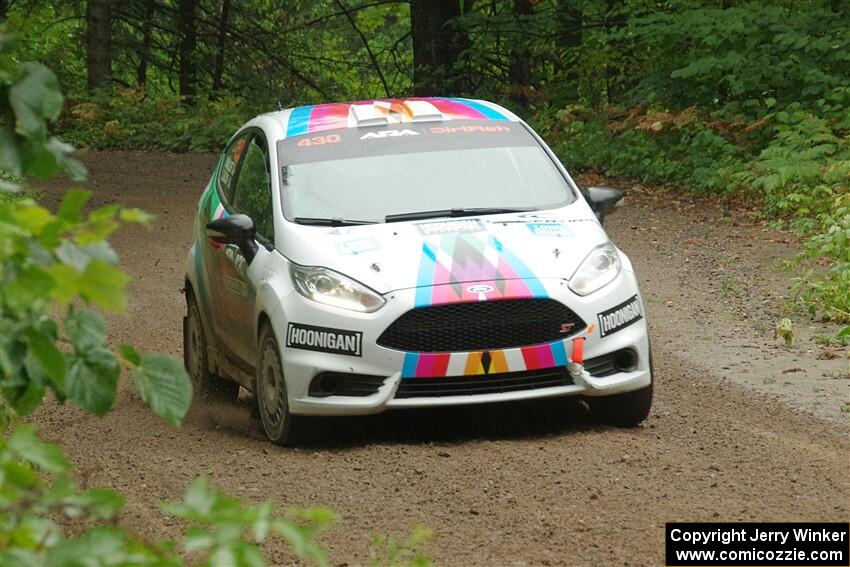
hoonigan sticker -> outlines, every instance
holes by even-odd
[[[361,357],[362,353],[362,332],[322,327],[292,323],[288,324],[286,339],[286,346],[290,348]]]
[[[625,328],[634,323],[642,318],[642,314],[640,302],[636,295],[626,301],[608,310],[598,314],[599,328],[601,337],[607,336]]]

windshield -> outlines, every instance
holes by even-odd
[[[299,136],[278,142],[285,216],[290,220],[343,219],[350,221],[384,222],[387,216],[428,211],[471,209],[515,209],[530,210],[560,207],[575,200],[573,191],[542,147],[520,124],[464,121],[463,126],[401,124],[377,128],[337,130],[317,136]]]

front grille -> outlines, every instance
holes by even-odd
[[[546,298],[512,299],[458,303],[418,308],[409,311],[400,317],[383,332],[377,342],[381,346],[404,351],[423,352],[459,352],[511,348],[545,343],[564,339],[584,329],[586,323],[570,309],[558,301]]]
[[[563,367],[542,370],[474,376],[431,378],[417,378],[403,379],[400,384],[396,393],[396,398],[441,397],[499,393],[547,388],[574,384],[573,381]]]

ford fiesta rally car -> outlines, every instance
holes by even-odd
[[[236,396],[240,385],[254,392],[263,429],[271,442],[290,443],[303,415],[370,414],[388,409],[482,403],[570,395],[584,396],[595,415],[615,425],[636,425],[648,415],[652,398],[651,354],[643,305],[630,260],[612,244],[600,225],[603,218],[623,197],[615,190],[591,188],[583,195],[551,150],[531,128],[508,110],[484,101],[447,98],[416,98],[307,106],[260,115],[243,126],[228,143],[200,200],[186,269],[185,363],[198,393]]]

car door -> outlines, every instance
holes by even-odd
[[[204,271],[204,278],[211,299],[208,313],[216,339],[215,344],[231,356],[224,339],[227,335],[232,316],[229,311],[231,302],[228,287],[233,287],[229,284],[237,275],[232,261],[228,257],[227,247],[208,238],[202,241],[200,249]],[[234,138],[225,150],[214,176],[213,192],[202,206],[201,213],[204,222],[230,214],[237,171],[247,150],[248,144],[253,136],[254,132],[246,132]]]
[[[228,244],[223,250],[227,265],[222,273],[224,310],[226,329],[221,329],[219,336],[230,352],[249,366],[254,366],[256,355],[256,341],[254,323],[255,288],[247,276],[247,262],[237,246]],[[254,132],[249,141],[236,171],[233,186],[233,196],[227,206],[228,214],[242,213],[254,220],[257,241],[262,245],[269,246],[274,242],[269,164],[266,140],[260,132]]]

